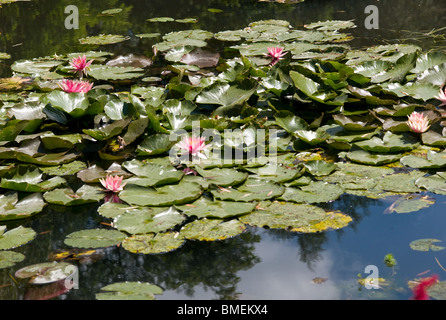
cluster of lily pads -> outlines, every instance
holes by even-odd
[[[12,65],[13,77],[0,79],[0,160],[0,221],[23,219],[39,214],[46,205],[75,206],[98,202],[98,214],[111,221],[111,227],[83,230],[66,235],[65,245],[76,248],[101,248],[121,244],[123,249],[140,254],[167,253],[180,247],[187,241],[215,241],[238,235],[246,230],[247,226],[275,228],[304,233],[317,232],[345,227],[353,220],[346,213],[324,210],[319,204],[335,201],[345,193],[372,198],[396,197],[391,212],[414,212],[435,202],[425,192],[445,194],[446,138],[442,109],[438,107],[438,97],[446,78],[446,52],[424,52],[416,45],[383,45],[362,49],[353,49],[347,44],[353,37],[343,30],[356,27],[352,21],[328,21],[309,24],[298,30],[283,20],[256,21],[241,30],[227,30],[215,33],[200,29],[184,30],[163,35],[153,46],[153,64],[137,67],[109,62],[114,58],[112,52],[91,51],[16,61]],[[229,158],[213,157],[196,161],[174,161],[169,152],[184,136],[192,135],[193,123],[222,137],[218,142],[208,138],[205,143],[213,150],[232,150]],[[84,79],[95,85],[84,92],[65,92],[60,85],[62,80],[74,78],[69,62],[81,55],[92,62]],[[32,229],[21,226],[0,234],[0,250],[7,250],[32,241],[37,236]],[[407,119],[416,110],[429,120],[429,129],[422,133],[411,132]],[[112,191],[103,188],[105,179],[111,176],[122,178],[122,187]],[[118,35],[99,35],[100,45],[127,40]],[[249,162],[247,155],[261,144],[267,151],[263,156]],[[24,259],[9,251],[1,251],[10,256],[8,267]],[[281,57],[271,64],[270,48],[281,48]],[[91,44],[92,37],[80,41]],[[261,140],[259,129],[266,133]],[[211,47],[224,48],[216,52]],[[242,154],[237,160],[232,154]]]

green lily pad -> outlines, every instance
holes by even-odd
[[[240,218],[240,221],[253,226],[270,228],[275,229],[283,229],[289,231],[307,233],[321,232],[330,229],[338,229],[347,226],[352,220],[349,216],[335,212],[327,212],[321,208],[308,204],[300,204],[289,202],[274,202],[260,210]]]
[[[15,277],[21,279],[25,279],[30,278],[29,283],[36,284],[46,284],[56,282],[65,279],[77,271],[77,267],[75,265],[65,262],[55,262],[49,262],[30,265],[20,269],[15,272]]]
[[[113,219],[128,212],[138,211],[145,212],[150,212],[153,216],[166,210],[166,208],[162,207],[137,207],[128,205],[124,203],[104,202],[98,209],[98,213],[102,216]]]
[[[301,176],[304,172],[304,169],[299,169],[287,167],[271,163],[269,163],[264,166],[259,167],[255,168],[250,168],[246,166],[243,169],[255,174],[257,179],[263,179],[277,183],[282,183],[294,180]]]
[[[236,188],[221,188],[217,190],[211,190],[211,192],[216,199],[223,200],[228,200],[244,202],[248,202],[272,199],[280,195],[284,192],[285,188],[278,184],[271,182],[266,181],[262,179],[248,178],[243,185]]]
[[[244,215],[249,213],[253,211],[256,207],[256,203],[243,203],[231,201],[219,201],[217,200],[213,201],[206,197],[202,197],[197,200],[189,204],[184,205],[180,206],[176,206],[176,208],[182,211],[186,215],[190,217],[205,218],[217,218],[222,219]]]
[[[386,132],[382,139],[374,137],[369,140],[362,141],[353,143],[357,146],[365,150],[370,152],[381,153],[393,153],[407,151],[415,149],[418,145],[418,139],[409,133],[395,134],[391,132]]]
[[[87,166],[84,162],[80,161],[72,161],[72,162],[64,164],[57,166],[53,166],[41,167],[40,169],[42,172],[51,176],[68,176],[76,174],[76,173],[87,168]]]
[[[224,187],[229,186],[237,185],[243,183],[248,177],[248,173],[239,171],[232,168],[219,168],[209,169],[205,170],[198,166],[196,166],[195,169],[201,176],[211,184],[213,184]]]
[[[146,20],[149,22],[170,22],[175,21],[175,19],[170,17],[153,17],[155,18],[150,18]]]
[[[104,125],[94,129],[83,129],[82,131],[86,134],[92,137],[97,140],[102,141],[116,136],[119,135],[130,122],[132,120],[129,118],[115,121],[105,124]]]
[[[304,25],[305,28],[310,29],[314,29],[328,31],[333,31],[337,30],[354,28],[356,27],[355,23],[351,20],[328,20],[326,21],[321,21]]]
[[[200,197],[202,193],[202,187],[197,183],[181,181],[178,184],[161,186],[160,187],[150,188],[143,187],[136,185],[129,185],[122,191],[119,194],[120,199],[132,205],[149,206],[170,206],[172,205],[188,203],[193,201]]]
[[[129,39],[130,38],[125,36],[119,35],[115,35],[111,34],[105,35],[106,34],[102,34],[97,36],[92,36],[79,39],[80,44],[93,45],[106,45],[119,43],[125,41]]]
[[[396,173],[389,175],[387,175],[377,180],[379,186],[382,190],[394,192],[403,193],[418,192],[419,190],[418,186],[416,185],[416,181],[420,178],[425,175],[425,173],[417,170],[414,170],[407,173]]]
[[[412,250],[421,251],[431,251],[429,250],[435,251],[439,251],[445,249],[445,247],[436,245],[433,243],[441,242],[441,240],[435,239],[427,238],[425,239],[420,239],[412,241],[409,245]]]
[[[91,65],[90,67],[89,76],[97,80],[128,80],[138,78],[144,76],[144,69],[130,66],[124,67],[117,66],[97,65]]]
[[[185,239],[179,236],[178,232],[164,232],[166,233],[148,234],[141,234],[133,235],[124,239],[122,243],[122,247],[127,250],[133,253],[152,254],[157,254],[170,252],[179,248],[185,243]]]
[[[66,184],[66,180],[61,177],[54,177],[47,180],[43,180],[42,177],[43,175],[37,167],[30,166],[24,165],[19,165],[10,171],[4,174],[1,179],[0,187],[7,189],[28,192],[43,192],[62,186]]]
[[[122,165],[125,169],[134,174],[138,176],[136,177],[126,179],[126,184],[135,184],[140,186],[149,187],[157,186],[165,184],[170,184],[178,182],[183,178],[184,173],[178,170],[172,166],[166,166],[154,163],[145,163],[139,160],[133,159],[133,160],[124,162]]]
[[[25,255],[21,253],[12,251],[0,251],[0,269],[9,268],[13,266],[17,263],[21,262],[25,259]]]
[[[113,224],[118,230],[126,232],[130,234],[138,234],[157,233],[171,229],[180,224],[186,219],[183,215],[172,207],[171,207],[162,212],[154,214],[150,208],[145,208],[129,209],[123,214],[116,217]]]
[[[97,187],[92,186],[88,185],[83,185],[75,192],[70,188],[60,188],[45,192],[42,197],[49,203],[67,206],[72,206],[98,202],[103,199],[104,195],[103,191]]]
[[[55,90],[46,95],[46,99],[53,107],[65,112],[71,115],[72,117],[77,118],[81,117],[87,114],[87,110],[90,104],[88,99],[85,94],[81,93],[67,93],[59,90]]]
[[[41,212],[46,205],[42,197],[41,193],[32,193],[25,197],[19,200],[18,193],[16,192],[7,192],[7,193],[0,195],[0,221],[13,220],[27,218],[33,215]]]
[[[202,218],[204,219],[196,220],[187,224],[180,230],[180,235],[186,239],[202,241],[210,241],[223,240],[229,238],[234,237],[242,233],[246,230],[246,226],[241,222],[235,219],[227,221],[222,220],[218,219],[212,219]]]
[[[446,152],[435,152],[431,150],[428,150],[425,156],[420,156],[412,154],[402,157],[400,163],[408,167],[422,169],[438,169],[446,166]]]
[[[76,231],[69,234],[65,237],[64,243],[69,246],[79,248],[98,248],[114,246],[120,243],[126,238],[126,234],[123,233],[117,230],[99,229],[88,229],[86,230]]]
[[[101,290],[106,292],[100,292],[95,295],[97,300],[152,300],[156,299],[154,295],[159,295],[163,293],[163,290],[159,287],[153,284],[145,282],[118,282],[106,286],[101,288]]]
[[[446,195],[446,183],[445,176],[443,172],[437,172],[436,174],[425,176],[419,178],[415,181],[415,185],[419,188],[422,189],[438,194]]]
[[[431,197],[427,196],[415,195],[409,195],[407,196],[399,197],[390,207],[386,209],[386,213],[393,213],[391,212],[402,213],[417,212],[434,204],[435,204],[435,199]]]
[[[336,200],[344,193],[344,189],[342,189],[339,185],[327,183],[320,181],[314,181],[307,185],[298,188],[292,187],[286,187],[284,193],[278,197],[279,200],[290,201],[298,203],[324,203]]]
[[[0,250],[6,250],[15,248],[28,243],[36,237],[36,233],[33,229],[20,226],[0,234]]]
[[[308,161],[304,163],[304,166],[309,173],[314,176],[322,176],[329,175],[334,171],[336,170],[336,164],[332,162],[329,162],[321,160],[311,160],[313,161]]]
[[[241,104],[250,98],[253,93],[255,92],[257,85],[256,81],[244,80],[244,81],[230,85],[225,83],[216,82],[210,86],[206,88],[200,93],[196,96],[196,103],[205,104],[213,104],[225,106],[232,106],[237,104]]]
[[[369,152],[365,150],[360,149],[358,150],[353,150],[347,153],[346,157],[350,160],[356,162],[364,164],[373,165],[382,165],[392,163],[400,160],[402,156],[401,154],[381,154]]]
[[[146,138],[138,145],[137,150],[139,156],[154,155],[158,155],[167,153],[175,145],[176,141],[170,141],[170,134],[157,133],[159,134],[153,134]]]

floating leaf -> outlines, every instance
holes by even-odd
[[[205,219],[196,220],[192,222],[187,224],[181,229],[180,234],[183,237],[187,239],[202,241],[211,241],[222,240],[236,236],[244,232],[246,228],[244,224],[239,221],[235,219],[227,221],[226,222],[222,220],[218,219],[211,219],[203,218]]]
[[[96,294],[96,299],[99,300],[153,300],[155,299],[154,295],[159,295],[163,293],[163,290],[159,287],[153,284],[140,282],[118,282],[106,286],[101,288],[102,292]]]
[[[0,235],[0,250],[11,249],[15,248],[28,243],[36,237],[36,233],[33,229],[24,227],[23,226],[19,226],[4,233]]]
[[[20,269],[15,272],[15,277],[21,279],[25,279],[30,278],[29,283],[36,284],[44,284],[51,283],[66,279],[68,277],[77,272],[77,268],[75,265],[65,262],[60,262],[52,261],[54,262],[49,262],[30,265]]]
[[[21,262],[25,259],[25,255],[21,253],[12,251],[0,251],[0,269],[8,268],[14,266],[16,263]]]
[[[425,156],[420,156],[412,154],[402,157],[400,161],[403,165],[413,168],[424,169],[436,169],[441,168],[446,166],[446,152],[435,152],[431,150],[428,150]]]
[[[144,76],[144,69],[129,66],[125,67],[116,66],[100,65],[91,65],[88,75],[97,80],[127,80],[137,78]]]
[[[427,239],[420,239],[412,241],[409,245],[412,250],[421,251],[431,251],[429,250],[435,251],[439,251],[445,249],[445,247],[439,246],[434,244],[434,243],[441,242],[441,240],[435,239],[425,238]]]
[[[177,184],[172,185],[168,185],[152,188],[148,188],[135,185],[129,185],[122,191],[119,194],[120,199],[132,205],[149,206],[168,206],[187,203],[195,200],[201,196],[202,190],[201,186],[197,183],[181,181]]]
[[[185,214],[190,217],[205,218],[216,218],[223,219],[247,214],[253,211],[256,207],[256,203],[243,203],[231,201],[219,201],[217,200],[213,201],[205,197],[202,197],[197,200],[189,204],[184,205],[180,206],[175,206]]]
[[[347,153],[347,158],[352,161],[364,164],[375,165],[382,165],[392,163],[400,160],[402,156],[401,154],[382,154],[372,153],[365,150],[353,150]]]
[[[102,200],[104,196],[104,192],[98,188],[93,186],[87,185],[83,185],[75,192],[70,188],[60,188],[45,192],[43,195],[44,199],[49,203],[67,206],[71,206],[80,205],[88,203],[94,203]]]
[[[400,197],[390,206],[386,209],[385,213],[393,213],[391,212],[402,213],[417,212],[425,208],[429,207],[435,203],[435,199],[427,196],[415,195],[407,195],[409,196]]]
[[[130,38],[125,36],[119,35],[114,35],[110,34],[106,35],[102,34],[97,36],[92,36],[79,39],[80,44],[97,45],[106,45],[119,43],[125,41],[129,39]]]
[[[0,195],[0,221],[13,220],[27,218],[33,215],[41,212],[46,205],[42,197],[41,193],[34,193],[30,194],[23,198],[19,200],[18,193],[16,192],[7,192],[7,193]]]
[[[56,177],[46,180],[41,179],[43,175],[37,167],[24,165],[19,165],[10,171],[4,174],[1,179],[0,187],[13,190],[28,192],[44,192],[66,184],[66,180],[61,177]]]
[[[299,203],[323,203],[333,201],[339,198],[344,192],[344,191],[339,185],[327,183],[320,181],[314,181],[309,184],[305,186],[299,187],[301,188],[287,187],[282,195],[277,199]]]
[[[65,237],[64,243],[69,246],[79,248],[100,248],[105,247],[114,246],[118,244],[127,237],[125,234],[117,230],[97,229],[88,229],[86,230],[76,231],[69,234]]]
[[[407,151],[412,150],[416,148],[418,144],[418,139],[409,133],[395,134],[391,132],[386,132],[382,139],[374,137],[369,140],[364,140],[353,144],[365,150],[370,152],[381,153],[393,153]]]
[[[245,101],[249,99],[251,95],[255,92],[257,85],[255,81],[247,80],[242,81],[242,82],[230,85],[225,83],[216,82],[202,91],[196,98],[196,102],[202,104],[215,104],[225,106],[232,106],[237,104],[241,104]]]
[[[166,253],[177,249],[183,245],[186,241],[181,237],[179,237],[177,232],[164,232],[166,233],[133,235],[133,236],[125,238],[122,243],[122,247],[127,250],[133,253],[152,254]]]
[[[248,178],[248,173],[244,172],[241,172],[231,168],[219,168],[209,169],[205,170],[198,166],[196,166],[195,169],[201,176],[211,184],[219,185],[223,187],[241,184]]]
[[[172,207],[162,212],[154,214],[150,208],[127,209],[125,213],[120,215],[115,218],[113,224],[118,230],[126,232],[130,234],[136,234],[157,233],[171,229],[180,224],[185,220],[185,217]]]
[[[246,202],[250,202],[258,200],[267,200],[279,196],[284,192],[285,188],[278,184],[271,182],[266,181],[262,179],[248,178],[242,186],[236,188],[221,188],[217,190],[211,190],[211,192],[216,199],[223,200],[228,200]]]
[[[133,160],[124,162],[122,165],[125,169],[134,174],[138,176],[137,178],[130,178],[126,180],[128,184],[135,184],[146,187],[153,186],[158,186],[164,184],[170,184],[175,183],[181,180],[184,174],[183,172],[178,170],[174,167],[169,165],[169,166],[153,163],[145,163],[139,160],[133,159]]]

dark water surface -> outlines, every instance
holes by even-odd
[[[436,204],[419,212],[400,214],[385,214],[392,201],[370,199],[345,195],[334,203],[325,205],[350,215],[354,220],[348,227],[317,234],[299,234],[281,231],[252,228],[240,236],[220,242],[199,243],[190,241],[174,252],[157,255],[137,255],[118,247],[97,250],[97,255],[87,260],[76,262],[79,268],[79,288],[70,291],[56,299],[93,299],[101,287],[119,281],[151,282],[163,288],[164,292],[157,299],[409,299],[411,295],[407,282],[421,273],[438,274],[443,281],[446,275],[440,264],[446,265],[446,251],[428,252],[412,251],[409,246],[410,241],[422,238],[446,239],[446,197],[435,196]],[[143,40],[136,38],[134,34],[158,32],[162,34],[192,27],[213,31],[243,28],[253,21],[268,19],[285,19],[296,27],[308,23],[332,19],[354,19],[358,27],[350,32],[356,37],[351,44],[358,47],[375,44],[406,42],[415,43],[427,49],[446,45],[444,37],[422,36],[426,32],[446,26],[446,7],[433,0],[352,1],[308,0],[301,4],[289,5],[243,0],[135,0],[65,1],[33,0],[3,5],[0,9],[0,52],[11,53],[12,59],[0,62],[0,76],[11,76],[9,65],[15,60],[82,51],[87,48],[79,44],[78,38],[101,34],[120,34],[132,36],[130,40],[120,44],[101,48],[116,53],[137,53],[151,55],[151,46],[155,40]],[[102,227],[102,222],[109,222],[97,213],[97,205],[66,208],[49,205],[42,213],[28,220],[7,223],[10,227],[23,224],[39,233],[34,242],[14,250],[25,254],[26,259],[12,268],[0,269],[0,299],[26,299],[31,293],[26,284],[14,282],[11,276],[19,267],[48,261],[50,255],[60,249],[66,249],[63,241],[69,233],[84,229]],[[380,277],[387,279],[380,289],[367,289],[357,284],[358,274],[367,277],[365,268],[370,265],[376,266]],[[380,29],[368,30],[364,27],[365,7],[369,4],[375,4],[380,10]],[[80,10],[79,30],[66,30],[64,7],[75,4]],[[174,23],[147,23],[146,19],[160,16],[179,18],[197,18],[199,22],[193,25]],[[384,265],[384,256],[391,252],[399,263],[393,268]],[[101,11],[112,8],[123,8],[119,16],[111,17],[101,15]],[[223,9],[222,13],[210,13],[207,8]],[[315,283],[315,278],[324,278],[323,283]]]

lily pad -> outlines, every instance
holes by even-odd
[[[127,184],[133,184],[146,187],[150,187],[159,186],[165,184],[170,184],[178,182],[183,178],[184,173],[178,170],[172,166],[166,166],[154,163],[145,163],[139,160],[133,159],[133,160],[124,162],[122,165],[125,169],[134,174],[138,177],[133,177],[125,180]]]
[[[187,203],[195,200],[201,196],[202,192],[202,188],[198,183],[181,181],[179,184],[168,185],[152,188],[148,188],[135,185],[129,185],[122,191],[119,194],[120,199],[132,205],[149,206],[168,206]]]
[[[157,254],[170,252],[179,248],[185,243],[185,239],[179,236],[177,232],[164,232],[166,233],[148,234],[143,234],[133,235],[124,239],[122,243],[122,247],[128,251],[133,253],[152,254]]]
[[[6,250],[15,248],[23,245],[28,243],[36,237],[36,233],[33,229],[20,226],[0,234],[0,250]]]
[[[18,192],[7,192],[7,193],[0,195],[0,221],[13,220],[27,218],[31,216],[41,212],[46,205],[46,204],[42,197],[41,193],[32,193],[23,198],[19,199]]]
[[[185,219],[184,215],[183,215],[172,207],[162,212],[154,214],[150,208],[144,208],[128,209],[125,213],[120,215],[115,218],[113,224],[118,230],[126,232],[130,234],[142,234],[162,232],[181,224]]]
[[[446,166],[446,152],[435,152],[431,150],[428,150],[425,156],[420,156],[413,154],[408,155],[401,158],[400,163],[408,167],[422,169],[438,169]]]
[[[8,268],[13,266],[17,263],[21,262],[25,259],[25,255],[21,253],[12,251],[0,251],[0,269]]]
[[[243,183],[248,177],[248,173],[239,171],[235,169],[231,168],[219,168],[209,169],[205,170],[198,166],[195,167],[196,172],[202,176],[206,180],[211,184],[213,184],[224,187],[228,186],[237,185]]]
[[[241,217],[240,220],[246,224],[259,227],[263,227],[275,229],[283,229],[288,231],[308,233],[324,231],[328,229],[337,229],[345,226],[351,221],[351,217],[337,213],[330,213],[316,206],[308,204],[300,204],[289,202],[273,202],[263,208],[248,215]]]
[[[150,283],[136,282],[118,282],[106,286],[101,288],[102,292],[96,294],[96,299],[99,300],[152,300],[156,299],[154,295],[159,295],[163,293],[163,290],[159,287],[155,285]]]
[[[195,102],[202,104],[213,104],[225,106],[232,106],[237,104],[241,104],[250,98],[255,91],[257,86],[256,82],[248,80],[244,80],[244,81],[230,85],[225,83],[216,82],[210,86],[204,89],[196,98]]]
[[[15,272],[15,277],[21,279],[25,279],[30,278],[29,283],[36,284],[46,284],[56,282],[65,279],[70,276],[77,271],[77,267],[75,265],[65,262],[49,262],[30,265],[20,269]]]
[[[390,132],[386,132],[382,139],[375,137],[371,138],[370,140],[366,140],[353,143],[357,146],[365,150],[370,152],[381,153],[394,153],[412,150],[416,148],[418,144],[418,140],[412,135],[408,133],[396,134]]]
[[[79,39],[80,44],[97,45],[106,45],[119,43],[125,41],[129,39],[130,38],[125,36],[119,35],[115,35],[111,34],[105,35],[106,34],[102,34],[97,36],[92,36]]]
[[[352,161],[364,164],[375,165],[382,165],[392,163],[400,160],[402,156],[401,154],[382,154],[369,152],[365,150],[360,149],[358,150],[353,150],[347,153],[347,158]]]
[[[117,230],[99,229],[88,229],[86,230],[76,231],[69,234],[65,237],[64,243],[69,246],[79,248],[98,248],[114,246],[120,243],[126,238],[126,234],[123,233]]]
[[[409,245],[412,250],[421,251],[428,251],[432,250],[433,251],[438,251],[446,249],[444,248],[446,247],[436,245],[433,243],[441,242],[441,240],[437,239],[428,238],[424,239],[420,239],[412,241]]]
[[[24,165],[19,165],[10,171],[4,174],[1,179],[0,187],[7,189],[28,192],[44,192],[55,188],[60,187],[66,184],[66,180],[61,177],[54,177],[47,180],[43,180],[42,177],[43,175],[37,167]]]
[[[181,229],[180,234],[184,238],[192,240],[205,241],[211,241],[222,240],[236,236],[242,233],[246,230],[246,226],[241,222],[235,219],[227,221],[222,220],[218,219],[209,219],[205,218],[203,219],[199,219],[187,224]]]
[[[396,201],[392,203],[392,205],[387,208],[385,212],[390,213],[396,212],[397,213],[402,213],[417,212],[434,204],[435,204],[435,199],[431,197],[427,196],[417,195],[409,195],[407,196],[399,197]]]
[[[244,202],[248,202],[266,200],[274,198],[283,194],[285,188],[278,184],[271,182],[266,181],[262,179],[248,178],[243,185],[236,188],[220,188],[217,190],[211,190],[211,192],[216,199],[223,200],[228,200]]]
[[[82,185],[76,192],[69,188],[60,188],[45,192],[42,197],[49,203],[67,206],[72,206],[98,202],[103,199],[104,195],[103,191],[97,187],[92,186],[88,185]]]
[[[90,67],[89,76],[97,80],[128,80],[138,78],[144,76],[144,69],[130,66],[124,67],[117,66],[99,65],[91,65]]]
[[[180,210],[186,215],[190,217],[205,218],[215,218],[224,219],[244,215],[249,213],[253,211],[256,207],[256,203],[243,203],[231,201],[219,201],[217,200],[213,201],[206,197],[202,197],[197,200],[189,204],[184,205],[180,206],[175,206]]]
[[[280,200],[290,201],[298,203],[324,203],[336,200],[344,193],[344,189],[342,189],[339,185],[327,183],[320,181],[312,181],[311,183],[305,186],[301,186],[300,188],[290,187],[285,188],[284,193],[277,198]]]

